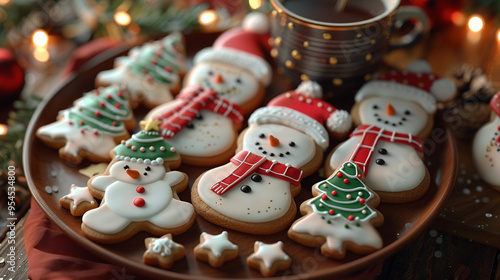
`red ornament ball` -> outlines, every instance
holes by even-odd
[[[0,48],[0,106],[12,101],[16,99],[20,94],[24,86],[25,82],[25,74],[24,69],[20,66],[15,57],[12,51],[4,48]]]
[[[337,175],[338,178],[342,178],[343,176],[344,175],[340,172],[338,172]]]
[[[346,184],[350,183],[349,182],[349,180],[347,178],[342,181]]]

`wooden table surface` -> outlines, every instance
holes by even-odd
[[[375,269],[379,270],[379,276],[375,279],[500,279],[499,263],[500,233],[500,194],[479,180],[470,160],[470,139],[459,139],[457,141],[459,154],[458,173],[456,183],[453,191],[435,222],[408,246],[384,261]],[[433,68],[434,72],[442,76],[451,76],[454,69],[465,63],[484,70],[496,89],[500,89],[500,44],[497,40],[492,26],[487,25],[479,38],[477,34],[468,34],[467,27],[447,26],[435,29],[418,44],[409,48],[392,51],[386,58],[386,64],[402,69],[415,59],[426,59]],[[16,234],[17,241],[16,252],[18,268],[15,279],[27,279],[28,269],[23,240],[23,225],[27,215],[25,215],[17,221]],[[0,246],[0,257],[5,257],[8,249],[7,242],[3,240]],[[6,265],[0,264],[0,280],[9,275]]]

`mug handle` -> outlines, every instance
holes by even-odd
[[[418,7],[412,6],[401,6],[398,10],[394,18],[393,30],[395,28],[401,27],[404,22],[411,20],[415,20],[412,30],[406,34],[400,37],[395,38],[391,38],[390,43],[390,49],[394,49],[408,46],[415,43],[421,39],[424,34],[428,32],[429,28],[429,20],[424,10]]]

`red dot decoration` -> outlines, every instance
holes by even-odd
[[[337,192],[335,190],[330,193],[334,196],[338,195],[337,194]]]
[[[165,70],[169,73],[172,73],[173,71],[172,67],[169,65],[166,67],[165,66]]]
[[[353,215],[349,215],[348,218],[349,221],[353,221],[354,220],[354,216]]]
[[[123,90],[119,90],[118,92],[118,96],[122,97],[123,95]]]
[[[74,123],[71,121],[68,122],[69,125],[73,125]]]
[[[118,125],[116,121],[115,121],[111,124],[116,127]]]
[[[331,210],[330,208],[329,213],[331,215],[335,214],[335,212],[332,208]]]
[[[366,201],[364,201],[366,200],[362,198],[359,200],[360,204],[364,205]]]
[[[97,111],[94,113],[96,117],[100,117],[101,114],[100,111]]]
[[[350,183],[349,182],[349,180],[347,178],[342,181],[346,184]]]
[[[96,129],[93,134],[96,135],[100,134],[99,133]]]
[[[113,106],[115,106],[115,108],[120,109],[121,108],[121,104],[117,103]]]
[[[144,193],[145,192],[145,188],[143,186],[139,186],[136,188],[136,192],[139,193]]]
[[[102,108],[106,107],[105,106],[105,103],[103,102],[99,102],[99,106]]]
[[[340,172],[338,172],[337,175],[338,178],[342,178],[343,176],[344,175]]]
[[[145,200],[142,198],[136,198],[135,200],[134,198],[133,204],[137,207],[141,207],[145,206]]]
[[[80,122],[80,125],[84,125],[84,121],[82,119]]]
[[[322,200],[327,200],[327,196],[325,193],[322,197]]]
[[[357,176],[360,180],[362,178],[362,174],[358,174]]]

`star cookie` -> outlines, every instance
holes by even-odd
[[[227,231],[224,231],[218,235],[213,235],[203,232],[200,237],[200,243],[194,249],[194,253],[196,258],[203,261],[208,262],[212,267],[217,268],[221,267],[225,262],[234,259],[238,256],[239,247],[228,240],[228,235]]]
[[[286,270],[291,266],[292,262],[291,258],[283,251],[283,243],[279,241],[273,244],[266,244],[257,240],[254,245],[254,253],[250,255],[247,259],[247,265],[254,269],[260,270],[261,274],[266,277],[270,277],[276,274],[276,272]]]
[[[73,184],[70,189],[70,193],[60,198],[59,202],[62,207],[70,210],[71,215],[76,216],[81,216],[87,211],[98,207],[97,201],[94,198],[87,187],[80,187]]]
[[[177,261],[185,256],[185,250],[184,246],[180,244],[173,241],[171,234],[166,234],[159,238],[146,238],[145,241],[146,250],[143,256],[143,262],[148,265],[153,265],[158,266],[164,269],[168,269],[172,267],[174,261]]]

